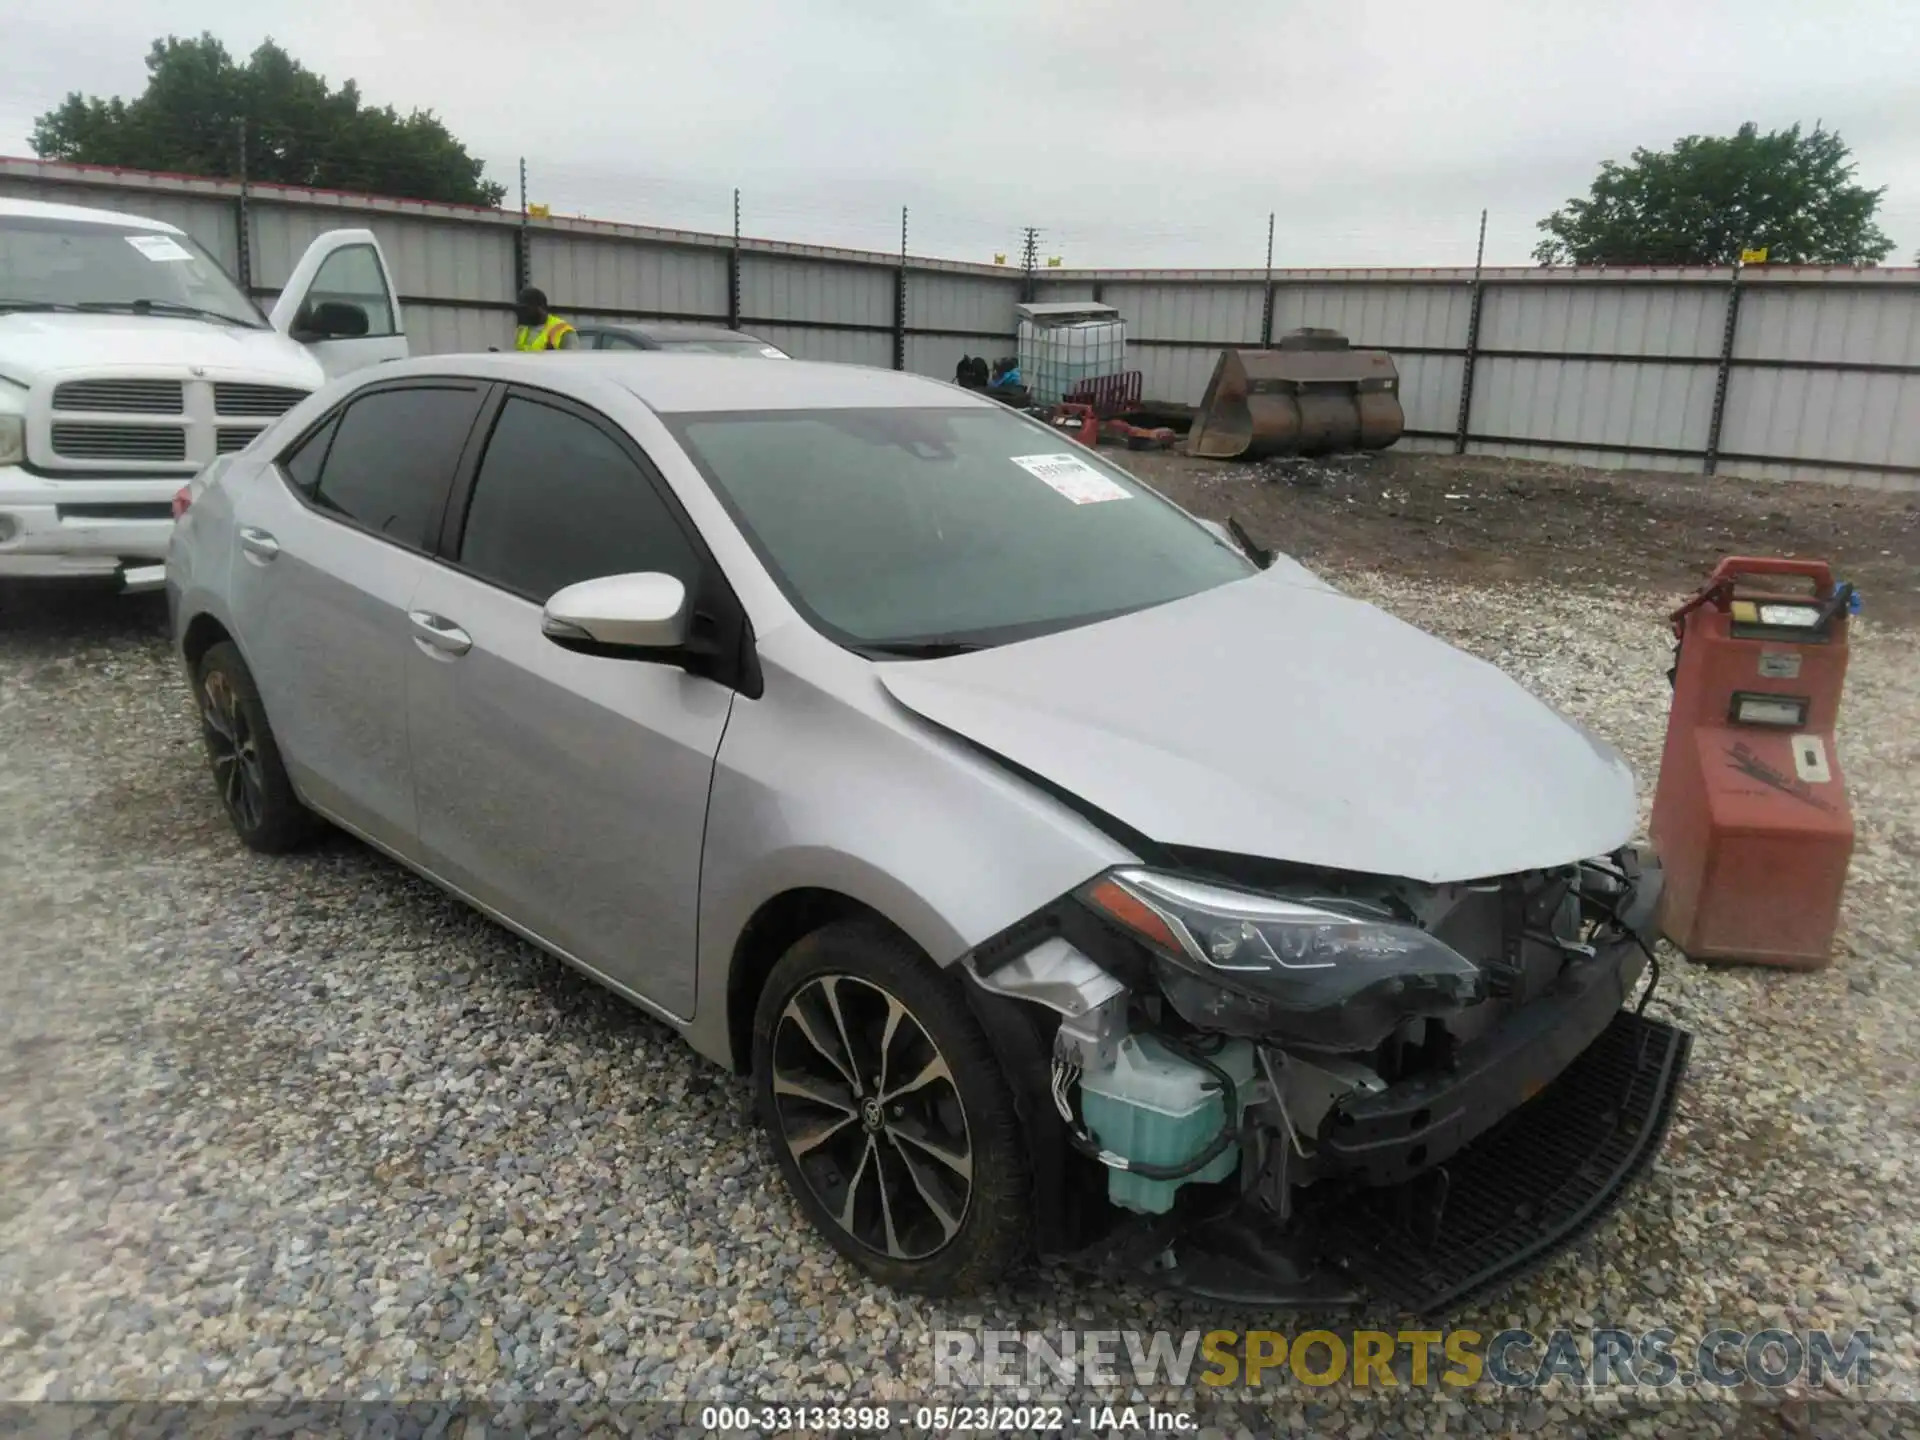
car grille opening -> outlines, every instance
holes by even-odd
[[[221,455],[235,453],[244,449],[261,431],[261,427],[219,427],[216,436],[216,452]]]
[[[1399,1185],[1347,1191],[1333,1187],[1310,1200],[1330,1256],[1369,1289],[1416,1312],[1455,1310],[1471,1298],[1493,1296],[1596,1225],[1662,1148],[1690,1054],[1692,1035],[1659,1021],[1622,1009],[1604,1032],[1553,1081],[1433,1173]],[[1432,1206],[1436,1173],[1444,1205],[1438,1230],[1423,1236],[1408,1224]]]
[[[69,459],[123,461],[184,461],[186,457],[186,438],[184,429],[176,426],[73,423],[55,423],[52,427],[52,447],[55,454]]]
[[[56,411],[93,413],[180,414],[184,410],[183,385],[179,381],[155,379],[100,379],[68,382],[56,386],[53,397],[53,407]]]
[[[216,413],[221,416],[274,418],[281,415],[307,397],[308,392],[295,388],[243,383],[215,383],[214,392]]]

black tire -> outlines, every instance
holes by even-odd
[[[818,1230],[859,1269],[892,1288],[929,1295],[957,1294],[984,1287],[1024,1259],[1029,1246],[1031,1168],[1024,1132],[996,1057],[953,976],[942,972],[903,936],[874,920],[837,921],[800,940],[774,966],[756,1008],[753,1036],[753,1081],[758,1112],[789,1189]],[[870,1063],[853,1062],[854,1087],[843,1082],[848,1069],[809,1041],[805,1016],[815,1016],[822,1038],[846,1059],[847,1038]],[[827,1033],[837,1019],[825,1006],[839,1004],[838,1034]],[[890,1049],[869,1043],[890,1035]]]
[[[200,715],[203,739],[223,807],[237,835],[250,849],[267,854],[287,853],[312,839],[323,823],[301,803],[289,779],[255,683],[235,644],[223,641],[209,648],[196,670],[195,697]]]

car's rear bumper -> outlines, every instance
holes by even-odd
[[[0,467],[0,578],[109,578],[132,573],[158,584],[153,568],[163,565],[172,529],[171,499],[185,482],[180,476],[63,480],[34,475],[19,467]]]

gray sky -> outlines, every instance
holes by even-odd
[[[737,185],[748,235],[893,250],[904,203],[914,252],[986,260],[1033,224],[1068,266],[1261,265],[1269,211],[1277,211],[1276,265],[1471,264],[1480,209],[1489,209],[1488,262],[1526,263],[1539,217],[1587,187],[1600,160],[1755,120],[1764,128],[1823,119],[1852,145],[1863,183],[1888,186],[1882,219],[1904,264],[1920,246],[1920,16],[1914,0],[1602,0],[1343,0],[1339,3],[1098,0],[725,0],[721,3],[491,0],[63,0],[58,6],[14,7],[0,51],[0,153],[26,155],[33,118],[71,91],[132,96],[144,85],[143,55],[155,36],[213,31],[240,57],[268,34],[334,83],[354,77],[372,102],[430,108],[511,187],[518,156],[528,159],[531,198],[564,213],[725,231]]]

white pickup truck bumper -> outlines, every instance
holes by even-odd
[[[119,578],[126,589],[154,589],[164,582],[164,564],[173,523],[170,509],[172,498],[190,477],[178,475],[150,478],[56,480],[36,475],[16,466],[0,466],[0,579]]]

